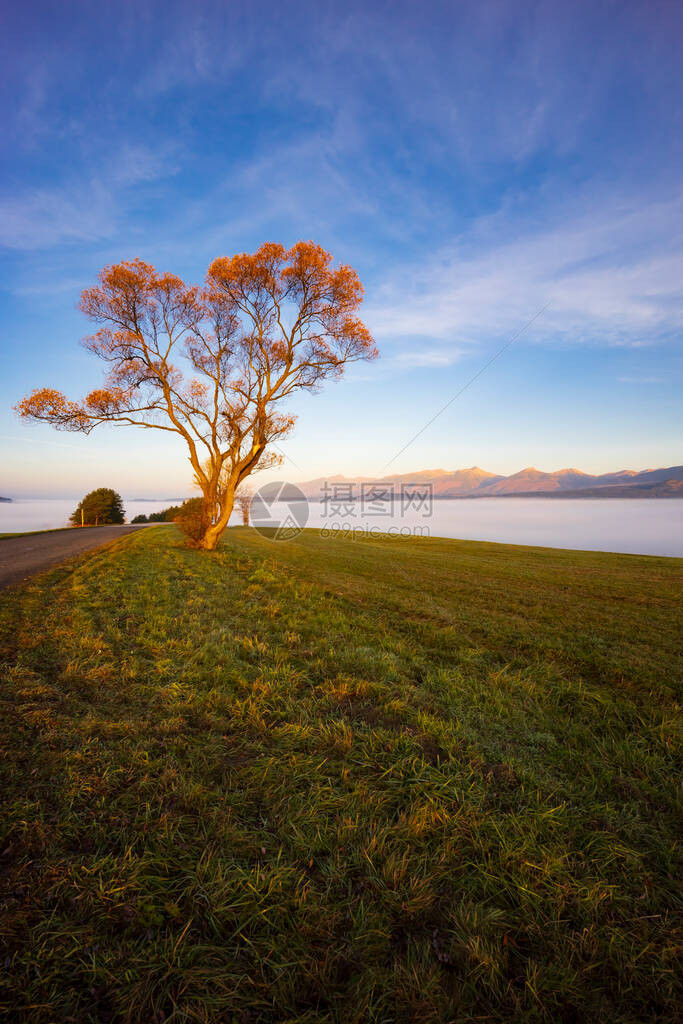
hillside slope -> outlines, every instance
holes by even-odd
[[[341,493],[350,494],[352,501],[375,487],[380,491],[390,486],[396,490],[418,490],[428,484],[436,498],[522,496],[526,497],[575,496],[577,492],[592,492],[584,496],[611,498],[626,497],[680,497],[683,492],[677,484],[683,481],[683,465],[639,472],[625,470],[596,476],[574,469],[564,469],[552,472],[545,472],[529,467],[507,477],[491,473],[478,467],[453,471],[433,470],[375,478],[334,476],[312,480],[297,485],[309,500],[323,501]]]

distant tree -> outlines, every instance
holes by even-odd
[[[133,524],[150,523],[173,522],[181,510],[181,506],[172,506],[159,511],[149,513],[149,515],[141,514],[137,515],[132,521]]]
[[[150,513],[145,520],[150,523],[173,522],[180,511],[181,506],[171,506],[164,509]]]
[[[249,522],[251,503],[253,495],[251,491],[240,491],[236,497],[236,503],[242,518],[242,522],[244,526],[248,526]]]
[[[79,308],[100,327],[84,344],[109,365],[103,386],[76,403],[50,388],[37,389],[16,406],[20,416],[88,434],[97,424],[114,423],[178,433],[188,446],[190,462],[201,489],[203,531],[194,540],[199,547],[212,551],[227,525],[239,484],[258,468],[279,461],[272,447],[290,431],[295,419],[281,411],[282,403],[295,391],[317,389],[325,379],[341,377],[346,363],[377,356],[370,332],[356,315],[364,294],[358,275],[350,266],[333,267],[331,255],[313,242],[299,242],[288,250],[279,244],[265,243],[254,253],[216,259],[209,268],[205,288],[187,287],[181,279],[137,259],[107,267],[99,274],[99,284],[83,292]],[[184,376],[176,361],[180,357],[189,365],[190,377]]]
[[[70,521],[75,525],[91,525],[122,524],[125,520],[125,512],[120,494],[109,488],[100,488],[91,492],[84,497],[70,517]]]

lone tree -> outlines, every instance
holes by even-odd
[[[236,497],[237,506],[244,526],[249,526],[251,505],[253,495],[251,491],[245,490],[241,490]]]
[[[176,275],[159,273],[150,265],[138,259],[107,267],[99,274],[99,284],[83,292],[79,308],[100,328],[83,343],[110,366],[103,384],[80,401],[71,401],[58,391],[46,388],[34,391],[16,406],[21,416],[86,434],[101,423],[132,425],[180,434],[189,449],[189,459],[202,492],[204,528],[195,543],[201,548],[213,550],[228,523],[237,487],[250,473],[280,461],[272,447],[291,431],[295,419],[282,411],[282,403],[295,391],[317,389],[326,378],[340,378],[346,362],[377,356],[371,333],[356,315],[364,294],[358,275],[349,265],[333,267],[330,253],[311,242],[299,242],[288,250],[279,244],[265,243],[254,253],[216,259],[210,266],[204,288],[188,286]]]
[[[70,517],[70,522],[77,526],[88,525],[123,524],[125,513],[120,495],[111,488],[98,488],[85,496]]]

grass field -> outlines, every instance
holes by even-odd
[[[173,527],[142,531],[0,597],[2,829],[0,836],[0,1016],[30,1021],[271,1022],[675,1021],[680,1011],[679,945],[673,923],[680,907],[677,792],[680,778],[681,561],[422,539],[329,540],[310,530],[294,541],[275,543],[247,529],[231,529],[214,556],[188,550]]]

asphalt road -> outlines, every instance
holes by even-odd
[[[78,528],[0,539],[0,589],[20,582],[44,570],[89,550],[95,549],[140,529],[146,529],[145,525],[135,526],[109,526],[86,528]]]

